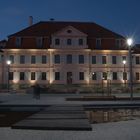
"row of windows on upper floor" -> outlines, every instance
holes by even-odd
[[[37,37],[36,40],[36,44],[38,48],[44,47],[43,46],[43,37]],[[22,38],[21,37],[17,37],[16,40],[15,45],[16,43],[16,47],[20,47],[22,43]],[[67,43],[64,45],[70,45],[68,46],[73,45],[73,41],[77,39],[67,38],[65,42]],[[99,48],[101,47],[102,43],[102,39],[100,38],[96,38],[96,47]],[[63,45],[65,44],[61,44],[61,39],[59,38],[55,38],[53,43],[50,44],[59,45]],[[84,39],[80,38],[77,40],[77,45],[81,46],[86,44],[84,44]],[[122,46],[122,40],[120,39],[116,39],[115,46],[120,47]]]
[[[41,72],[40,79],[41,80],[48,80],[47,72]],[[27,74],[24,72],[19,72],[19,80],[26,80],[25,75]],[[118,72],[112,72],[112,79],[110,80],[118,80]],[[105,80],[109,79],[107,77],[107,72],[102,72],[101,74],[102,78],[99,80]],[[60,76],[60,72],[55,72],[54,75],[54,79],[57,80],[61,80]],[[79,72],[79,80],[85,80],[85,73],[83,72]],[[30,75],[30,80],[36,80],[36,72],[31,72]],[[97,80],[97,75],[99,74],[98,72],[94,72],[94,75],[93,73],[91,79],[93,80]],[[14,72],[9,72],[9,80],[14,80]],[[138,72],[136,72],[135,75],[135,80],[140,80],[140,73]],[[125,72],[123,72],[123,75],[122,80],[128,80],[127,77],[127,73]],[[71,76],[70,78],[72,78]]]
[[[65,59],[67,64],[73,64],[73,59],[74,61],[73,55],[69,54],[67,56],[66,54],[66,59]],[[57,54],[55,55],[54,56],[54,63],[56,64],[60,64],[61,62],[61,55]],[[99,56],[98,59],[96,55],[92,56],[91,57],[91,64],[99,64]],[[85,62],[85,56],[83,55],[78,55],[78,63],[80,64],[84,64]],[[19,63],[21,64],[25,64],[26,62],[26,56],[24,55],[20,55],[19,58]],[[30,57],[30,63],[32,64],[36,64],[37,62],[37,56],[33,55],[31,56]],[[42,64],[46,64],[48,63],[48,59],[46,55],[42,55],[41,58],[41,62]],[[108,62],[108,57],[106,56],[102,56],[101,58],[102,64],[107,64]],[[110,64],[118,64],[117,56],[112,56],[112,63]],[[9,57],[9,61],[10,59],[12,64],[16,63],[15,61],[15,57],[14,55],[10,55]],[[136,56],[135,59],[135,64],[140,64],[140,57],[138,56]],[[126,60],[126,56],[122,56],[122,61],[119,62],[122,63],[124,59],[125,60]]]

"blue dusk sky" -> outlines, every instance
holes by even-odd
[[[140,0],[0,0],[0,40],[8,38],[7,37],[7,36],[27,27],[28,25],[28,18],[29,16],[33,16],[34,20],[34,24],[40,21],[47,21],[51,18],[53,18],[57,21],[75,21],[94,22],[107,28],[126,37],[131,36],[135,39],[135,43],[140,43]]]

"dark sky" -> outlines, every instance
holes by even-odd
[[[140,0],[0,0],[0,40],[1,40],[5,38],[9,35],[14,33],[28,26],[28,18],[31,14],[32,15],[34,19],[34,23],[36,23],[40,21],[46,21],[50,19],[50,18],[54,18],[57,21],[85,21],[94,22],[108,28],[109,29],[127,37],[127,36],[131,36],[135,39],[135,43],[140,43]]]

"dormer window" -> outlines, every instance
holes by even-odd
[[[121,39],[116,39],[116,47],[121,47]]]
[[[37,39],[36,37],[36,43],[38,48],[42,47],[43,45],[43,38],[42,37],[38,37]]]
[[[71,39],[67,39],[67,45],[71,45],[72,44],[72,40]]]
[[[67,30],[67,33],[72,33],[72,30]]]
[[[16,47],[20,47],[21,45],[21,37],[16,37]]]
[[[99,48],[101,47],[101,40],[102,39],[98,38],[96,40],[96,47]]]
[[[60,45],[60,39],[56,38],[58,39],[55,39],[55,45]]]

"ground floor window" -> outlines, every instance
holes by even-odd
[[[31,80],[35,80],[35,72],[31,72]]]
[[[92,72],[92,80],[97,80],[97,75],[95,71],[93,74]]]
[[[25,73],[24,72],[20,72],[20,80],[25,80]]]
[[[41,75],[41,80],[47,80],[47,73],[46,72],[42,72]]]
[[[10,80],[13,80],[14,73],[13,72],[9,72],[9,73],[8,77],[9,75],[8,79]]]
[[[84,72],[79,72],[79,80],[84,80]]]
[[[135,75],[136,76],[136,80],[139,80],[139,73],[137,71]]]
[[[55,72],[55,80],[60,80],[60,72]]]
[[[107,72],[103,72],[102,74],[102,78],[103,80],[107,80]]]
[[[127,73],[125,72],[123,72],[123,80],[127,80]]]
[[[113,72],[113,80],[117,80],[117,72]]]

